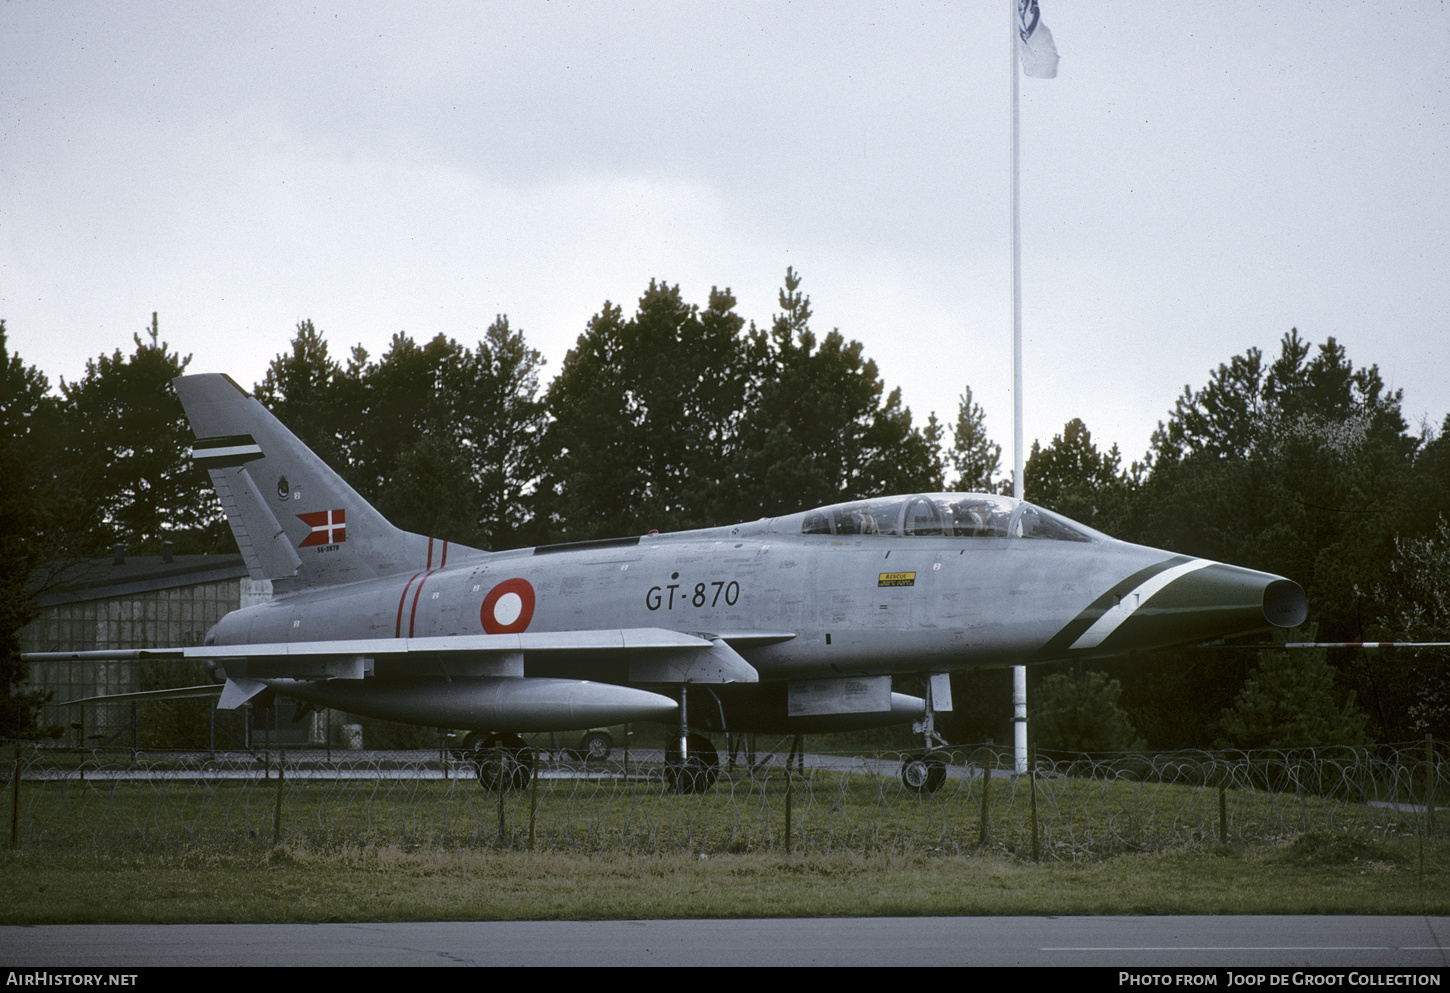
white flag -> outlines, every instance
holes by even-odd
[[[1037,78],[1056,78],[1059,57],[1051,33],[1042,21],[1037,0],[1018,0],[1018,12],[1019,52],[1024,75]]]

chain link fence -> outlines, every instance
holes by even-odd
[[[639,750],[601,760],[566,750],[479,754],[446,750],[350,753],[309,750],[187,753],[61,750],[12,741],[3,750],[5,823],[10,845],[29,849],[161,852],[217,847],[231,851],[296,846],[484,847],[572,853],[749,852],[754,851],[968,853],[986,848],[1046,860],[1079,860],[1193,844],[1277,840],[1310,831],[1432,833],[1449,818],[1434,805],[1449,794],[1441,743],[1427,741],[1393,746],[1035,758],[1030,773],[1013,773],[1010,752],[987,746],[954,748],[932,754],[937,789],[923,789],[921,776],[902,776],[903,763],[922,757],[880,752],[864,754],[756,752],[747,763],[726,758],[713,767],[672,763],[661,751]]]

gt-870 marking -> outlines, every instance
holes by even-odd
[[[663,587],[654,585],[646,594],[646,607],[653,611],[663,608],[673,610],[677,603],[682,607],[689,605],[699,608],[716,606],[722,598],[729,607],[737,603],[740,591],[739,583],[733,580],[728,582],[722,581],[702,582],[695,584],[692,593],[687,589],[681,591],[681,584],[674,583]],[[713,587],[713,596],[709,591],[708,587]]]

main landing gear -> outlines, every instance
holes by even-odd
[[[680,794],[693,794],[707,792],[718,779],[719,763],[718,752],[708,738],[698,733],[690,733],[688,726],[688,685],[682,684],[680,688],[680,718],[677,736],[668,741],[665,752],[667,785],[673,792]]]
[[[522,790],[529,785],[534,769],[534,754],[522,737],[516,734],[473,732],[464,739],[464,754],[473,762],[480,785],[485,789],[497,792],[513,789]]]
[[[683,761],[678,740],[672,741],[667,748],[665,753],[668,782],[675,792],[684,794],[706,793],[717,781],[719,769],[718,752],[710,740],[701,734],[691,733],[686,736],[686,748]]]

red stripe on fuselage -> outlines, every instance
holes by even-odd
[[[448,541],[444,540],[440,541],[440,559],[437,568],[433,564],[434,538],[429,537],[425,570],[416,573],[408,580],[400,596],[395,624],[395,637],[402,637],[401,622],[409,590],[413,588],[414,580],[418,581],[410,613],[409,637],[413,637],[417,606],[423,584],[430,575],[446,566]]]
[[[409,638],[413,637],[418,603],[424,583],[432,574],[439,570],[431,569],[422,575],[424,576],[419,581],[414,596],[413,604],[410,613],[410,617]]]
[[[401,619],[408,592],[413,582],[419,578],[424,573],[420,572],[413,575],[408,581],[400,595],[400,597],[395,625],[395,637],[402,637],[401,632]]]

